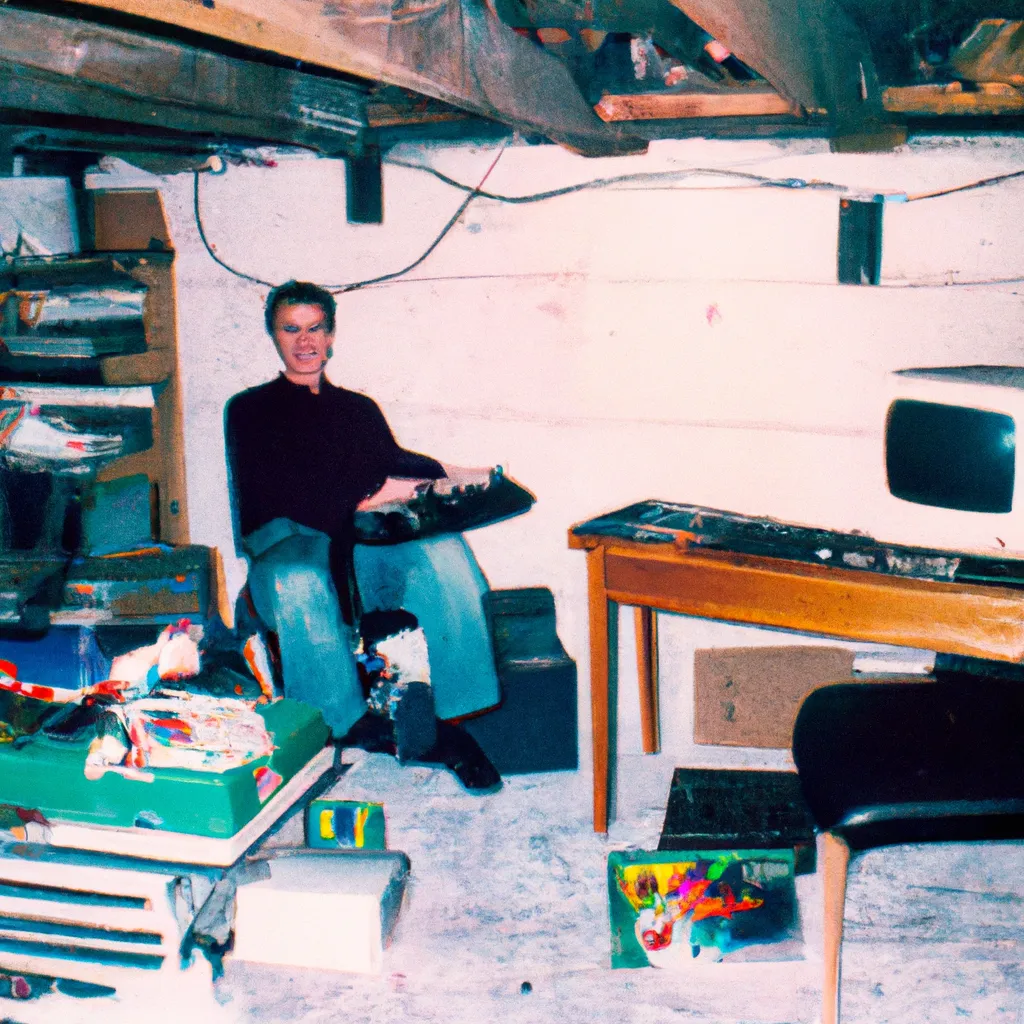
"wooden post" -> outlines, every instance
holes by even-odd
[[[643,753],[652,754],[658,753],[660,749],[657,628],[656,610],[648,607],[639,606],[634,608],[642,738]]]
[[[828,832],[823,835],[824,847],[823,885],[824,891],[823,942],[824,976],[823,981],[822,1024],[839,1024],[840,1002],[841,952],[848,868],[850,859],[850,849],[845,840],[840,836]]]

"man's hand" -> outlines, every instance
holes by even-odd
[[[492,467],[478,467],[474,468],[454,466],[442,464],[447,476],[434,482],[434,493],[444,496],[470,489],[482,489],[490,483],[492,471]]]
[[[435,493],[441,496],[448,496],[475,489],[482,489],[490,483],[493,470],[489,467],[461,467],[442,464],[447,476],[438,480],[389,477],[379,491],[360,502],[356,511],[371,511],[384,505],[399,503],[407,503],[428,488],[432,488]]]
[[[410,501],[423,489],[430,485],[433,481],[422,479],[395,478],[389,477],[381,488],[376,493],[365,499],[357,506],[357,511],[370,511],[382,505]]]

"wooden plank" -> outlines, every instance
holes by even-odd
[[[940,85],[924,85],[887,88],[883,94],[883,106],[889,112],[943,115],[993,115],[1007,113],[1016,113],[1024,110],[1024,93],[1008,84],[995,82],[978,84],[977,91],[965,91],[959,82]]]
[[[467,120],[472,116],[463,110],[423,98],[419,101],[411,101],[407,103],[375,101],[371,99],[367,106],[367,118],[370,128],[384,128],[414,126]]]
[[[348,67],[338,67],[331,40],[322,37],[322,45],[318,45],[318,38],[324,28],[315,17],[310,16],[308,5],[287,0],[222,0],[210,6],[191,0],[164,0],[157,13],[151,0],[71,0],[82,8],[81,17],[88,18],[90,8],[97,7],[152,20],[158,12],[162,22],[195,32],[210,35],[271,53],[276,53],[315,65],[332,67],[372,79],[378,78],[379,64],[375,61],[357,61],[353,55],[348,56]]]
[[[3,107],[114,120],[178,131],[228,135],[310,146],[329,153],[360,151],[366,122],[366,88],[253,61],[240,60],[149,35],[0,6],[0,93]]]
[[[607,550],[605,568],[609,599],[629,605],[646,605],[683,614],[1007,661],[1024,661],[1024,595],[1008,588],[935,582],[813,566],[779,560],[705,552],[666,558],[664,553],[613,548]]]
[[[538,131],[576,151],[596,156],[646,151],[646,142],[604,125],[584,98],[565,64],[497,19],[487,5],[451,0],[427,0],[423,3],[371,10],[357,0],[340,0],[327,5],[304,0],[222,0],[200,3],[195,0],[164,0],[157,11],[151,0],[72,0],[84,10],[97,6],[167,24],[313,65],[399,86],[525,130]]]
[[[190,540],[183,438],[184,422],[179,376],[174,266],[167,257],[140,256],[130,269],[131,277],[148,287],[144,313],[148,351],[134,355],[107,359],[102,362],[103,380],[108,384],[168,381],[157,401],[153,416],[154,445],[150,450],[109,465],[100,475],[100,479],[113,479],[143,471],[158,487],[160,541],[184,545]],[[159,192],[143,190],[97,192],[93,199],[98,248],[131,246],[143,250],[155,241],[169,249],[172,245],[165,212]]]
[[[799,115],[797,106],[773,90],[756,89],[738,89],[730,92],[712,93],[667,93],[605,94],[595,107],[598,116],[607,122],[637,120],[704,118],[744,116]]]
[[[53,923],[74,924],[130,933],[166,934],[177,930],[171,902],[149,909],[106,906],[74,901],[74,897],[69,895],[68,902],[32,898],[30,888],[24,897],[0,896],[0,929],[4,929],[7,919]],[[164,949],[154,943],[152,951],[173,952],[171,948]]]

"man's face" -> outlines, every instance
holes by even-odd
[[[285,367],[285,376],[297,383],[313,384],[318,383],[327,359],[327,351],[333,340],[333,335],[327,331],[325,313],[318,304],[283,304],[275,310],[273,337]]]

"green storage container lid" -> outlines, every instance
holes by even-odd
[[[57,740],[38,734],[18,750],[11,744],[0,744],[0,803],[37,810],[47,818],[82,824],[128,827],[140,824],[163,830],[217,838],[232,837],[254,817],[266,802],[324,747],[329,731],[319,711],[303,703],[285,698],[258,708],[277,747],[272,755],[222,773],[151,767],[143,770],[153,781],[141,781],[111,771],[91,782],[83,772],[90,739],[75,741]]]

